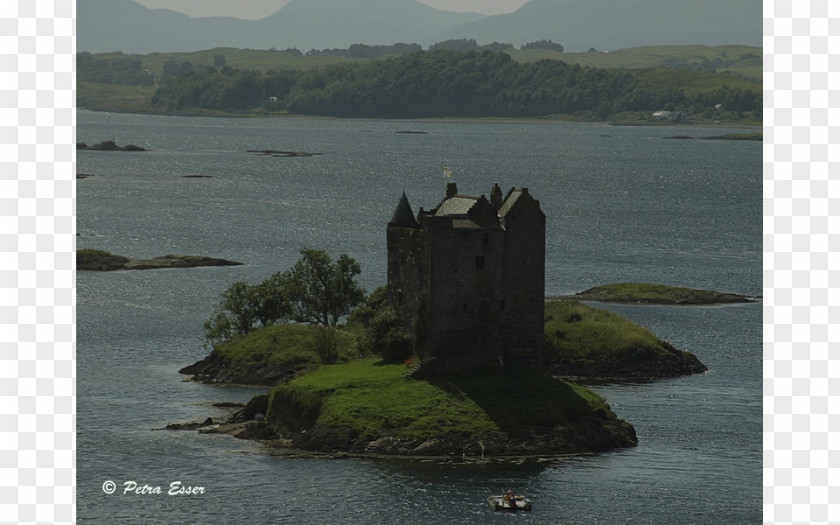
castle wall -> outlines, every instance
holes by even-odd
[[[545,216],[534,201],[524,201],[522,205],[514,207],[505,217],[506,238],[505,236],[504,287],[506,318],[504,336],[506,351],[505,362],[534,366],[540,366],[544,359],[544,351],[545,273]]]
[[[427,299],[427,291],[430,290],[431,272],[430,240],[427,230],[420,228],[399,227],[389,225],[387,229],[388,264],[388,298],[402,320],[404,329],[410,334],[414,333],[416,315],[421,311],[420,302]]]
[[[431,254],[433,263],[431,285],[431,322],[432,344],[434,353],[440,356],[445,355],[453,368],[467,368],[471,366],[498,366],[502,354],[502,343],[501,330],[504,320],[501,308],[502,292],[504,233],[500,230],[492,231],[477,229],[453,229],[447,224],[451,219],[438,219],[439,226],[431,228]],[[453,356],[459,356],[458,363],[453,362]]]

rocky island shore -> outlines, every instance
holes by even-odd
[[[690,288],[647,283],[620,283],[594,287],[567,297],[575,300],[633,304],[677,305],[692,306],[730,304],[755,302],[759,298],[737,294]]]
[[[167,255],[150,259],[134,259],[99,250],[82,249],[76,252],[76,270],[81,271],[100,271],[139,270],[172,268],[185,268],[211,266],[226,266],[243,265],[239,262],[203,256],[185,255]]]
[[[545,333],[548,362],[544,371],[499,368],[427,377],[418,375],[416,364],[389,364],[378,359],[353,357],[355,335],[352,328],[336,329],[339,364],[323,365],[315,349],[318,327],[292,324],[273,325],[217,345],[207,357],[179,371],[194,380],[209,383],[263,386],[273,388],[268,394],[257,395],[241,412],[207,426],[203,420],[182,428],[259,440],[278,453],[296,455],[428,457],[433,458],[517,458],[596,453],[637,445],[634,427],[616,416],[603,398],[573,381],[650,381],[658,378],[701,373],[707,370],[696,356],[654,336],[649,331],[613,313],[569,299],[547,301]]]
[[[707,367],[691,352],[677,349],[668,342],[660,339],[646,329],[615,313],[587,305],[575,300],[549,300],[546,305],[545,343],[549,358],[548,371],[551,375],[585,382],[598,381],[636,382],[703,373],[707,371]]]
[[[247,361],[234,358],[214,349],[207,357],[191,365],[186,366],[178,370],[180,374],[189,375],[192,381],[211,384],[261,386],[271,387],[281,383],[287,382],[303,373],[315,364],[315,359],[300,362],[283,360],[256,359]]]
[[[601,452],[635,446],[638,440],[632,425],[618,418],[602,398],[584,387],[527,370],[487,370],[441,376],[428,380],[414,379],[405,365],[383,363],[379,358],[367,358],[336,365],[327,365],[254,398],[245,408],[225,421],[210,425],[205,421],[168,427],[172,429],[192,429],[200,425],[200,432],[222,433],[248,439],[258,439],[271,448],[293,453],[471,459],[540,457]]]
[[[104,151],[114,151],[137,152],[144,152],[149,150],[132,144],[128,144],[124,146],[119,146],[112,140],[107,140],[93,145],[89,145],[83,142],[76,143],[76,149],[79,150]]]
[[[668,377],[704,373],[708,368],[691,352],[677,348],[616,313],[586,304],[582,301],[688,306],[734,304],[760,300],[744,295],[646,283],[620,283],[591,288],[572,296],[546,298],[544,327],[546,363],[540,370],[512,367],[480,368],[468,371],[425,375],[416,357],[404,363],[387,362],[377,357],[358,356],[359,327],[351,323],[330,329],[300,324],[275,324],[215,345],[209,356],[180,370],[192,380],[210,383],[264,386],[272,390],[254,397],[245,407],[223,420],[172,424],[168,429],[193,430],[258,440],[278,454],[301,456],[315,455],[455,459],[511,459],[597,453],[634,446],[638,443],[633,426],[617,416],[603,398],[580,383],[591,382],[645,382]],[[328,365],[317,350],[326,330],[331,330],[335,350]]]

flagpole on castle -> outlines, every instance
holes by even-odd
[[[449,167],[443,166],[442,168],[444,181],[445,185],[444,190],[444,194],[446,194],[448,183],[447,181],[451,179],[452,177],[452,171]]]

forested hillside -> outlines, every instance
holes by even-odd
[[[255,71],[203,66],[185,68],[154,93],[152,104],[157,111],[180,112],[192,110],[260,110],[268,112],[346,117],[389,118],[452,117],[524,117],[563,115],[602,120],[629,112],[650,112],[662,109],[709,116],[715,111],[727,111],[731,117],[761,120],[762,85],[728,73],[665,69],[598,69],[552,60],[517,63],[506,53],[485,51],[443,51],[417,52],[405,56],[369,62],[347,63],[308,70]]]

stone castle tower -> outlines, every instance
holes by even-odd
[[[433,356],[434,370],[456,371],[492,366],[540,366],[543,362],[545,251],[545,214],[526,188],[512,188],[504,198],[498,184],[494,185],[489,197],[460,195],[454,183],[448,183],[445,199],[434,209],[425,212],[422,207],[415,218],[404,192],[387,227],[388,267],[388,298],[398,313],[405,329],[414,336],[417,353],[425,359]]]

